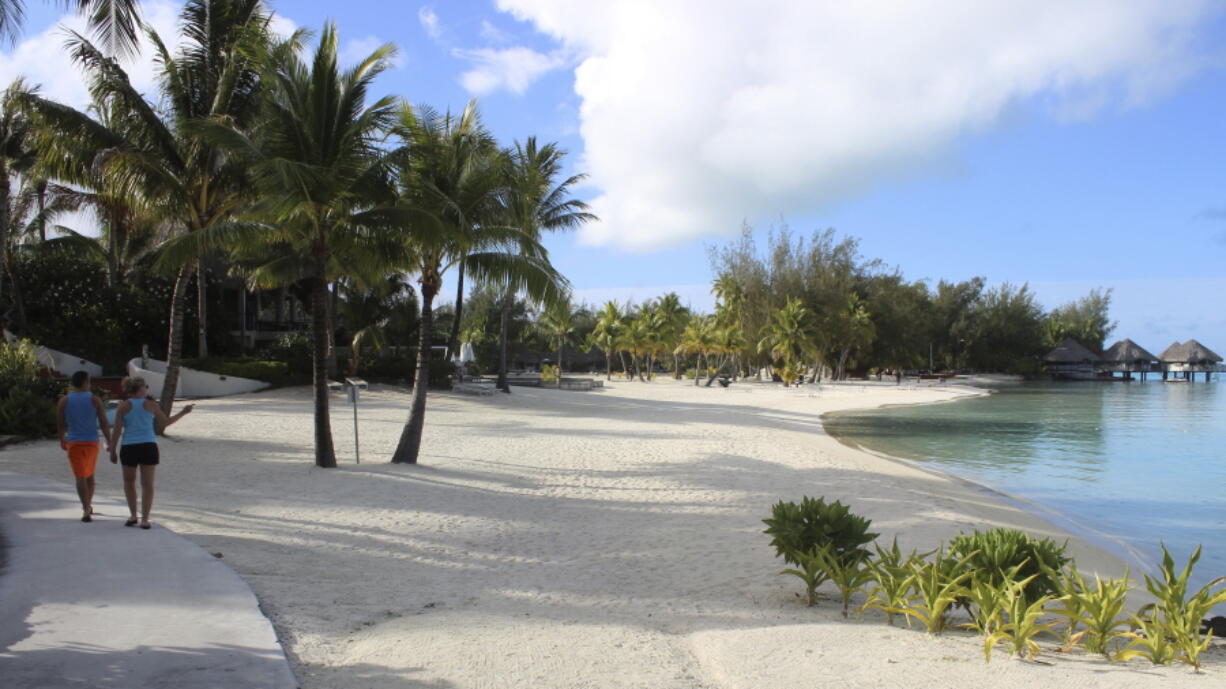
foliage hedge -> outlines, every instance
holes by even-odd
[[[41,375],[33,344],[25,340],[0,343],[0,434],[39,437],[51,436],[56,433],[55,410],[57,397],[65,391],[63,382]]]

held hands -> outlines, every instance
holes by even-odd
[[[117,448],[111,447],[109,451],[110,460],[112,464],[117,464],[118,462],[117,452]]]

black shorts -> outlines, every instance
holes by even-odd
[[[159,464],[159,457],[158,444],[154,443],[140,443],[128,445],[122,445],[120,449],[120,461],[124,467],[136,467],[140,465],[155,466]]]

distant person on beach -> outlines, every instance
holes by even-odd
[[[108,440],[108,450],[111,446],[109,440],[111,431],[101,399],[91,392],[91,379],[87,371],[78,371],[71,376],[71,390],[57,401],[56,420],[61,447],[66,451],[75,479],[76,487],[83,511],[82,522],[92,522],[92,500],[95,490],[95,471],[99,448],[99,428]]]
[[[188,405],[175,415],[167,417],[155,400],[149,399],[147,385],[142,377],[130,377],[123,380],[123,389],[128,398],[120,403],[115,416],[110,445],[111,461],[116,462],[116,451],[122,464],[124,490],[131,516],[125,523],[125,527],[139,524],[142,529],[151,529],[149,518],[154,496],[154,479],[156,467],[159,463],[159,453],[156,438],[157,430],[166,428],[192,411],[194,405]],[[136,480],[139,469],[141,485],[141,511],[138,519]]]

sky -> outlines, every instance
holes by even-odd
[[[827,228],[859,239],[864,256],[883,260],[913,280],[986,278],[990,284],[1027,282],[1049,309],[1098,288],[1111,289],[1118,337],[1130,337],[1154,352],[1191,337],[1226,352],[1226,272],[1226,4],[1204,0],[1084,0],[1074,3],[985,0],[976,3],[681,0],[455,0],[431,3],[273,1],[282,31],[337,22],[346,60],[355,61],[387,41],[399,47],[393,68],[380,78],[379,89],[440,109],[458,110],[475,97],[488,127],[505,145],[532,135],[568,150],[568,173],[588,175],[576,194],[590,203],[601,222],[546,240],[552,257],[582,301],[645,299],[673,290],[698,310],[711,309],[709,248],[730,241],[747,222],[761,239],[780,226],[802,235]],[[56,3],[33,0],[23,38],[0,53],[0,82],[22,75],[48,95],[79,106],[87,100],[84,87],[63,50],[63,25],[81,26]],[[177,2],[147,0],[146,17],[164,36],[173,34]],[[129,65],[136,82],[154,89],[150,64]]]

